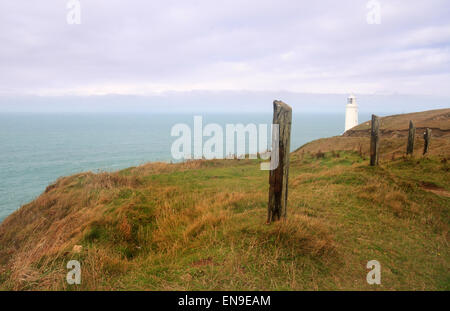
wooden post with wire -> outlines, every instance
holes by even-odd
[[[424,149],[423,154],[424,156],[427,152],[428,153],[431,137],[431,132],[432,132],[430,128],[426,128],[426,131],[424,133]]]
[[[416,129],[412,121],[410,121],[409,126],[408,139],[407,146],[407,150],[406,154],[408,155],[412,155],[414,150],[414,142]]]
[[[371,128],[371,133],[370,154],[370,165],[373,166],[377,166],[379,161],[379,127],[380,123],[379,121],[379,117],[375,115],[372,115]]]

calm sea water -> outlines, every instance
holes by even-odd
[[[193,115],[182,114],[165,115],[133,114],[0,114],[0,221],[24,204],[34,199],[59,177],[85,171],[113,171],[151,161],[172,161],[170,150],[172,142],[177,138],[169,136],[172,126],[177,123],[184,123],[193,126]],[[344,113],[340,114],[306,114],[293,116],[291,146],[293,150],[314,139],[338,135],[344,131]],[[210,123],[226,124],[271,123],[272,116],[268,114],[209,114],[203,115],[203,125]],[[368,120],[370,115],[360,115],[360,122]]]

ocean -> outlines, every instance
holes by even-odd
[[[185,123],[193,128],[193,116],[198,114],[135,114],[92,113],[60,114],[2,113],[0,119],[0,221],[23,205],[38,197],[49,184],[53,183],[58,177],[66,176],[85,171],[113,171],[153,161],[172,161],[171,146],[176,138],[170,136],[172,126],[178,123]],[[293,150],[310,141],[319,138],[340,135],[344,130],[344,114],[330,114],[294,114],[291,135],[291,149]],[[216,114],[202,114],[204,126],[209,123],[216,123],[221,125],[241,123],[245,125],[251,123],[258,124],[262,123],[271,124],[272,114],[244,113],[240,114]],[[360,122],[369,121],[370,115],[359,114]]]

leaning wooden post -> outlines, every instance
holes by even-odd
[[[414,149],[414,145],[415,133],[416,129],[412,121],[411,120],[409,124],[408,141],[407,146],[407,150],[406,154],[409,155],[411,154],[412,156]]]
[[[286,217],[286,212],[288,193],[289,156],[290,154],[290,137],[292,118],[292,108],[281,101],[274,100],[273,105],[274,110],[273,119],[273,124],[279,124],[279,130],[278,141],[272,142],[272,157],[279,155],[278,156],[278,165],[270,170],[269,177],[269,192],[268,215],[267,223],[278,220]]]
[[[379,117],[375,115],[372,115],[371,128],[371,134],[370,155],[370,166],[374,166],[378,165],[379,155]]]
[[[431,137],[431,130],[430,128],[426,128],[426,131],[424,133],[424,148],[423,155],[425,155],[428,151],[430,143]]]

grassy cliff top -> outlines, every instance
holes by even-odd
[[[438,130],[439,132],[446,131],[450,131],[450,109],[440,109],[436,110],[432,110],[428,111],[411,113],[388,116],[381,118],[380,130],[386,132],[390,131],[403,132],[408,131],[409,127],[409,121],[412,120],[416,127],[422,129],[427,127]],[[350,135],[355,135],[354,132],[367,131],[370,129],[370,121],[367,121],[349,130],[347,134]]]
[[[382,117],[380,119],[380,155],[381,161],[392,161],[405,155],[409,124],[411,119],[416,127],[416,131],[414,151],[417,155],[422,154],[424,142],[423,135],[425,128],[432,128],[432,136],[431,143],[432,147],[429,152],[430,155],[444,158],[450,154],[450,109],[435,110]],[[319,139],[306,144],[296,151],[315,153],[320,152],[329,152],[335,150],[355,151],[364,156],[369,155],[370,143],[370,135],[371,121],[367,121],[347,131],[341,136]]]
[[[288,212],[288,220],[266,225],[268,190],[268,172],[259,170],[259,160],[202,160],[176,164],[152,163],[112,173],[84,173],[59,179],[39,197],[8,217],[0,226],[0,289],[165,290],[389,290],[450,290],[449,210],[450,204],[449,151],[450,138],[442,135],[439,142],[433,137],[430,156],[422,158],[417,151],[415,158],[385,157],[378,168],[369,167],[367,156],[359,146],[367,137],[339,137],[330,139],[334,146],[318,151],[326,140],[315,141],[291,154]],[[82,285],[66,284],[66,263],[73,258],[79,260],[82,268]],[[366,284],[367,262],[373,258],[381,262],[382,284],[378,286]],[[336,139],[362,139],[354,143],[347,141],[342,143]],[[381,140],[382,144],[392,140]]]

